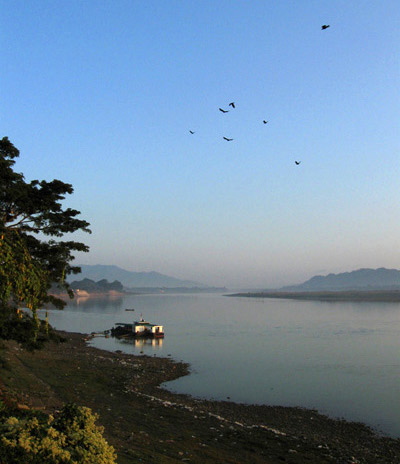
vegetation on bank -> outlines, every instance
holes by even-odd
[[[0,303],[0,339],[7,340],[14,340],[20,343],[25,348],[30,350],[43,348],[44,344],[49,341],[62,342],[66,340],[59,336],[48,323],[47,320],[43,321],[38,320],[38,326],[36,321],[29,313],[18,310],[20,309],[15,310],[15,307],[6,305]]]
[[[48,462],[54,464],[64,463],[69,464],[79,463],[86,464],[114,464],[116,457],[114,448],[108,444],[102,435],[104,428],[95,424],[97,416],[92,414],[91,409],[84,407],[80,407],[74,404],[66,404],[56,416],[48,415],[35,411],[8,410],[4,405],[0,403],[0,454],[2,462],[28,464],[39,464]]]
[[[19,150],[5,137],[0,140],[0,340],[15,340],[30,350],[42,348],[45,342],[52,340],[59,342],[63,339],[54,332],[47,322],[39,320],[37,312],[45,303],[51,303],[61,310],[66,303],[50,292],[52,285],[64,290],[73,298],[73,292],[65,280],[67,275],[80,272],[80,268],[71,265],[74,251],[88,251],[88,247],[80,242],[60,240],[64,235],[78,231],[90,232],[89,223],[78,218],[79,211],[63,207],[62,203],[66,195],[73,192],[72,186],[59,180],[27,182],[22,174],[14,171],[15,160],[19,155]],[[21,464],[64,463],[115,463],[115,452],[102,436],[103,429],[95,425],[96,416],[92,414],[89,408],[72,404],[66,404],[58,415],[53,416],[31,410],[27,407],[22,410],[14,407],[8,400],[6,393],[0,387],[0,454],[1,462]],[[7,359],[0,359],[1,366],[7,365]]]

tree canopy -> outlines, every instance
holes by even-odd
[[[65,305],[64,301],[48,294],[51,284],[63,287],[72,297],[72,292],[64,279],[68,274],[80,272],[80,268],[71,264],[74,259],[73,252],[79,251],[88,252],[88,247],[82,242],[60,240],[64,235],[78,231],[90,232],[89,222],[78,218],[79,211],[64,207],[62,203],[66,196],[73,193],[72,185],[55,179],[49,182],[36,180],[26,181],[23,174],[14,171],[15,159],[19,157],[19,150],[5,137],[0,140],[0,300],[4,306],[12,299],[19,304],[23,303],[35,312],[43,303],[50,302],[61,308]]]

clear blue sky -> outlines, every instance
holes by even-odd
[[[362,267],[400,268],[400,169],[399,158],[400,134],[400,4],[399,0],[216,1],[95,1],[1,1],[0,46],[2,61],[0,96],[1,136],[7,136],[22,151],[16,167],[29,180],[58,178],[73,185],[75,192],[66,205],[79,209],[92,226],[93,234],[76,236],[91,246],[91,252],[77,257],[78,264],[115,264],[132,271],[156,271],[209,284],[243,287],[267,287],[300,282],[318,273],[350,271]],[[234,100],[236,108],[225,115],[217,110]],[[321,32],[321,24],[330,24],[330,28]],[[227,143],[222,136],[235,139]]]

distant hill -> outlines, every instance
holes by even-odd
[[[116,280],[110,283],[105,279],[100,280],[97,282],[87,278],[85,278],[79,281],[73,281],[69,286],[74,290],[83,290],[89,293],[107,293],[112,291],[117,292],[123,292],[123,287],[122,283]]]
[[[193,287],[206,288],[206,286],[193,281],[186,280],[182,280],[155,272],[135,272],[126,270],[114,265],[80,265],[82,272],[73,276],[82,279],[86,278],[96,281],[103,279],[110,281],[118,280],[126,288],[135,288],[137,287],[146,288],[150,287],[155,288],[164,287],[169,288],[182,287],[189,288]]]
[[[317,275],[302,284],[291,286],[286,286],[279,289],[279,291],[286,292],[319,291],[335,291],[358,290],[395,290],[400,289],[400,270],[392,269],[381,268],[377,269],[360,269],[355,271],[336,274],[330,274],[326,276]]]

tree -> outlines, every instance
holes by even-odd
[[[51,285],[55,284],[64,288],[72,298],[72,292],[65,280],[66,275],[80,272],[80,268],[72,265],[74,251],[88,252],[88,247],[81,242],[57,240],[65,234],[80,230],[90,233],[89,223],[78,218],[79,211],[69,208],[63,208],[62,202],[68,194],[73,194],[73,186],[56,179],[50,182],[35,180],[26,183],[23,174],[14,171],[15,158],[19,157],[19,151],[5,136],[0,142],[0,299],[4,307],[12,299],[18,304],[25,303],[31,310],[37,321],[36,310],[45,303],[52,302],[57,308],[62,308],[66,302],[49,294]]]

